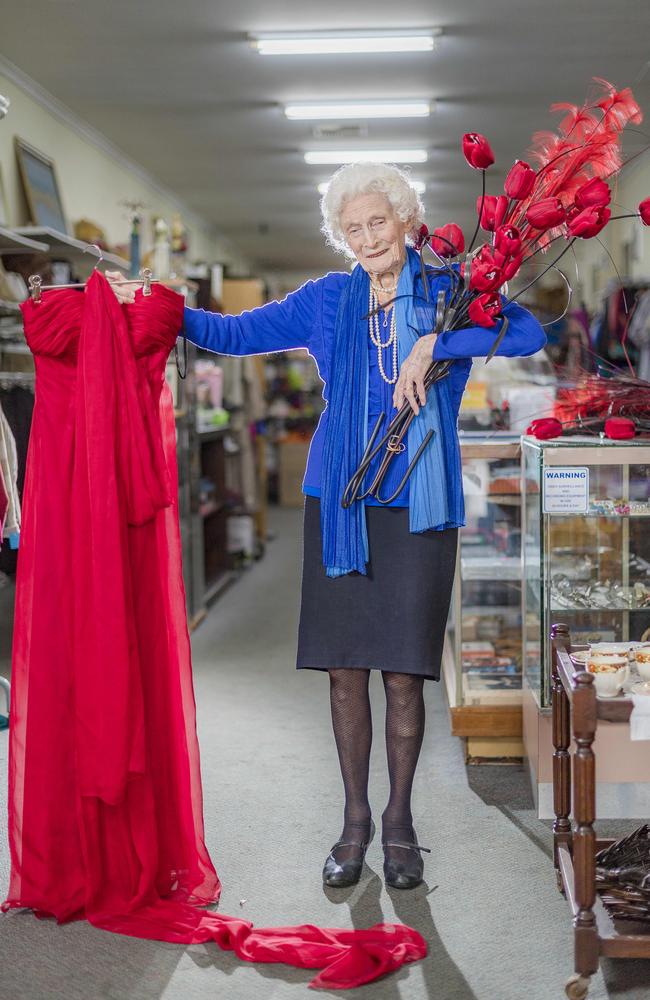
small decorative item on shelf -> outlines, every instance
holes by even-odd
[[[196,423],[199,432],[227,426],[229,422],[229,412],[223,408],[223,369],[213,361],[205,360],[198,360],[195,364],[194,373],[195,377]]]
[[[154,245],[152,261],[152,269],[155,275],[160,279],[164,279],[169,278],[171,267],[171,254],[169,232],[169,227],[165,219],[161,217],[156,217],[154,224]]]
[[[171,234],[171,270],[172,276],[180,278],[184,277],[186,272],[187,250],[188,250],[187,233],[180,214],[175,212],[172,217]]]
[[[140,231],[144,210],[147,206],[142,201],[133,201],[128,199],[124,199],[119,203],[128,210],[128,217],[131,229],[130,230],[128,257],[130,262],[129,271],[129,277],[135,278],[139,275],[142,265],[141,252]]]
[[[88,219],[83,218],[74,223],[74,234],[75,238],[87,244],[96,246],[103,250],[109,250],[104,230],[96,223]]]
[[[134,211],[131,220],[130,245],[130,252],[129,256],[130,260],[129,277],[135,277],[139,274],[140,266],[140,231],[141,217],[138,213]]]
[[[635,649],[633,653],[637,671],[642,680],[646,682],[650,681],[650,645],[643,645]]]

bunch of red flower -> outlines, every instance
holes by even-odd
[[[605,81],[598,80],[604,92],[600,100],[582,106],[554,105],[552,109],[566,112],[557,133],[539,133],[534,136],[532,154],[538,164],[537,170],[524,160],[517,160],[506,177],[503,195],[485,195],[485,172],[496,160],[487,138],[479,133],[466,133],[463,138],[463,152],[468,165],[483,172],[483,193],[477,200],[477,228],[460,271],[469,301],[466,311],[472,323],[488,327],[494,326],[501,311],[500,288],[517,274],[523,264],[561,238],[570,240],[595,238],[611,220],[611,189],[605,181],[620,169],[621,132],[628,123],[640,123],[642,116],[629,88],[619,91]],[[429,245],[434,253],[445,262],[462,254],[466,246],[460,226],[450,223],[430,233],[423,226],[415,246]],[[650,225],[650,197],[639,204],[638,215],[645,225]],[[490,235],[490,241],[471,252],[479,228]]]

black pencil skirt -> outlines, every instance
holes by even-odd
[[[409,531],[408,508],[366,506],[370,560],[367,576],[356,573],[333,579],[327,577],[322,561],[319,499],[308,495],[305,499],[302,592],[298,643],[297,668],[323,670],[334,668],[374,669],[419,675],[439,681],[444,637],[455,571],[458,529],[415,533]]]

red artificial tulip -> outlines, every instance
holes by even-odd
[[[476,133],[466,133],[463,137],[462,143],[463,151],[466,160],[470,166],[476,169],[485,169],[495,162],[495,159],[491,148],[487,140],[483,135]]]
[[[471,262],[470,283],[470,289],[482,292],[494,292],[503,284],[504,280],[503,272],[493,261],[483,261],[478,256]]]
[[[507,175],[504,186],[505,192],[509,199],[518,200],[524,200],[530,193],[534,185],[537,176],[535,171],[524,161],[517,160]]]
[[[566,212],[558,198],[554,197],[547,197],[531,204],[526,213],[526,219],[533,228],[541,230],[546,230],[554,228],[561,224],[565,220]]]
[[[636,425],[632,419],[624,417],[610,417],[605,422],[604,430],[607,438],[617,440],[624,440],[634,438],[636,434]]]
[[[567,228],[570,236],[584,239],[588,239],[597,235],[606,225],[611,215],[610,209],[605,207],[590,207],[582,210],[568,222]]]
[[[420,250],[427,240],[430,234],[427,226],[423,223],[420,227],[414,240],[414,247],[416,250]]]
[[[496,324],[496,319],[499,315],[502,307],[500,297],[496,294],[486,293],[480,295],[473,299],[469,306],[468,313],[470,320],[476,325],[484,327],[492,327]]]
[[[503,276],[505,281],[509,281],[518,273],[523,261],[523,253],[520,253],[504,264],[503,269]]]
[[[577,208],[581,210],[586,208],[595,207],[604,207],[610,204],[611,198],[611,191],[608,185],[604,181],[599,178],[593,178],[581,186],[576,192],[574,201]]]
[[[463,252],[465,245],[463,233],[460,227],[452,222],[434,230],[430,244],[432,250],[441,258],[447,258],[455,256]]]
[[[521,248],[521,235],[517,227],[505,225],[498,228],[495,232],[495,239],[494,243],[495,249],[506,257],[510,257],[518,254]]]
[[[650,197],[643,200],[639,205],[639,214],[644,225],[650,226]]]
[[[504,195],[496,196],[491,196],[487,195],[483,197],[479,196],[477,200],[477,214],[480,213],[480,223],[482,228],[487,231],[492,232],[502,224],[508,207],[508,200]]]
[[[540,418],[533,421],[527,428],[526,433],[533,436],[539,440],[548,440],[561,435],[563,427],[560,421],[555,418]]]

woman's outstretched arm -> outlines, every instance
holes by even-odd
[[[317,282],[308,281],[280,302],[274,301],[236,316],[185,307],[183,326],[188,340],[199,347],[216,353],[239,356],[268,353],[300,348],[308,348],[312,331],[316,322],[320,299]],[[125,283],[121,273],[107,271],[106,275],[119,301],[124,304],[134,301],[138,283]]]
[[[318,294],[315,281],[309,281],[280,302],[274,301],[235,316],[222,314],[186,307],[184,311],[184,330],[189,341],[206,350],[228,355],[247,355],[269,353],[299,348],[308,348],[312,330],[316,321]]]

